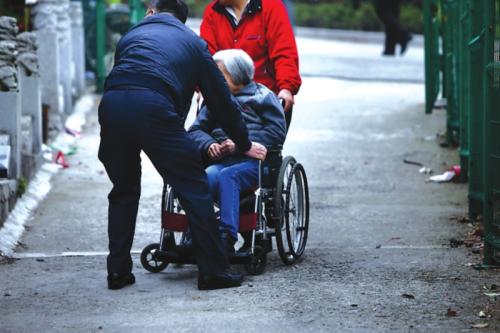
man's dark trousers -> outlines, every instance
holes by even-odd
[[[144,151],[166,183],[170,184],[178,195],[188,217],[200,273],[205,274],[218,274],[228,267],[228,260],[221,243],[215,218],[212,198],[210,194],[206,175],[201,163],[200,153],[184,129],[183,122],[175,111],[173,102],[169,96],[146,88],[129,86],[107,91],[103,96],[99,109],[99,120],[101,127],[101,142],[99,150],[99,156],[113,184],[113,188],[109,195],[109,221],[108,228],[110,253],[107,259],[108,274],[126,275],[132,271],[132,262],[130,252],[133,240],[141,188],[141,168],[140,151]]]

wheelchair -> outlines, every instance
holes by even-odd
[[[282,146],[268,148],[267,158],[259,163],[259,177],[257,189],[242,194],[240,201],[240,221],[239,232],[251,239],[250,246],[244,251],[239,250],[229,256],[229,264],[243,264],[247,272],[252,275],[258,275],[264,272],[267,262],[267,254],[273,250],[273,239],[274,237],[280,258],[285,265],[292,265],[302,256],[305,250],[308,235],[309,223],[309,196],[307,179],[304,167],[291,156],[282,157]],[[163,189],[161,211],[161,230],[160,241],[146,246],[141,253],[141,265],[150,272],[155,273],[163,271],[169,263],[180,264],[196,264],[195,258],[181,255],[176,252],[176,246],[184,241],[188,227],[188,220],[174,191],[169,185],[165,184]]]

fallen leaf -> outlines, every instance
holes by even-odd
[[[457,312],[454,310],[450,308],[448,308],[446,315],[448,317],[455,317],[457,316]]]
[[[415,299],[415,296],[411,294],[407,294],[406,293],[402,294],[402,297],[409,299]]]

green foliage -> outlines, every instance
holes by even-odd
[[[401,16],[400,16],[402,24],[412,32],[417,33],[423,33],[423,11],[419,8],[415,6],[403,6],[401,10]]]
[[[28,184],[27,180],[24,178],[22,177],[18,179],[18,183],[17,196],[20,197],[26,192]]]
[[[354,1],[339,1],[332,0],[328,1],[307,1],[295,2],[295,9],[296,25],[301,26],[342,29],[377,31],[383,30],[383,26],[377,16],[373,5],[371,1],[359,1],[359,4],[354,5]],[[401,11],[401,18],[403,25],[413,32],[420,33],[423,31],[422,12],[420,8],[414,5],[403,5]]]

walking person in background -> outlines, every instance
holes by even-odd
[[[285,103],[284,107],[287,124],[290,124],[295,95],[298,93],[301,83],[299,68],[298,53],[295,39],[287,10],[282,0],[215,0],[206,7],[200,30],[201,37],[205,39],[212,54],[225,49],[241,49],[250,55],[255,64],[255,81],[264,85],[275,93]]]
[[[408,45],[412,38],[411,34],[401,25],[399,17],[400,15],[400,8],[401,0],[374,0],[376,12],[379,18],[384,25],[386,38],[385,41],[385,47],[383,53],[386,56],[391,56],[395,55],[396,47],[399,43],[400,47],[400,54],[402,55],[406,52]]]

